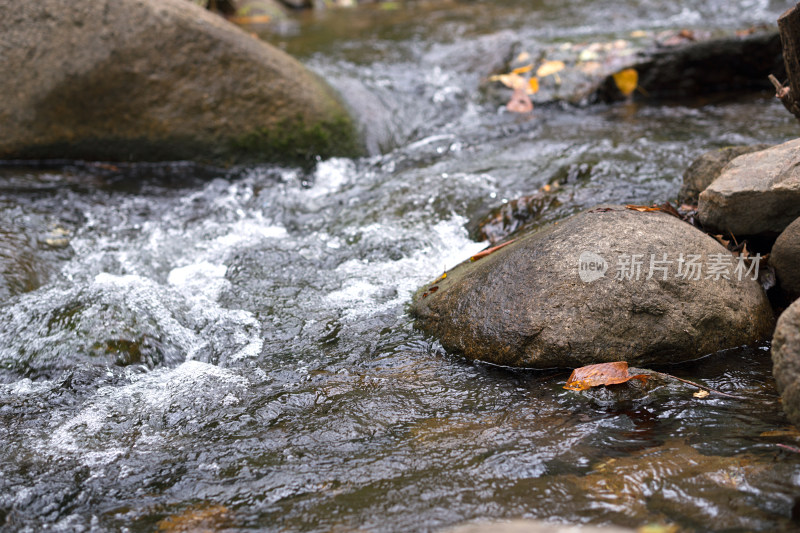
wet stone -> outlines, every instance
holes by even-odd
[[[783,231],[774,244],[769,259],[770,265],[774,267],[780,288],[793,299],[800,296],[800,218],[798,218]]]
[[[416,327],[440,340],[444,347],[465,357],[508,366],[537,367],[577,367],[595,363],[623,360],[640,365],[675,363],[768,338],[774,325],[771,307],[760,285],[745,274],[744,266],[714,239],[675,217],[661,212],[638,212],[619,206],[600,206],[521,237],[482,259],[461,263],[444,277],[418,290],[411,308]],[[681,260],[691,256],[701,265],[689,275]]]

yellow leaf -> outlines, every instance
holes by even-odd
[[[517,57],[515,60],[516,63],[522,63],[530,59],[530,54],[527,52],[521,52]]]
[[[545,77],[556,73],[564,69],[565,65],[563,61],[553,60],[555,61],[545,61],[538,69],[536,73],[537,77]]]
[[[529,64],[524,66],[516,68],[512,70],[511,74],[517,74],[517,75],[529,72],[533,69],[533,64]]]
[[[617,87],[624,96],[629,96],[635,91],[638,85],[638,73],[634,68],[630,68],[617,72],[612,76]]]
[[[693,397],[701,399],[706,397],[710,395],[709,391],[701,390],[694,393],[693,392]]]
[[[538,78],[534,77],[528,81],[528,87],[526,92],[529,94],[535,94],[539,89],[539,85]]]
[[[630,36],[633,38],[641,38],[649,36],[647,35],[649,34],[645,31],[641,30],[636,30],[632,32],[631,32]]]
[[[498,81],[502,83],[509,88],[516,89],[524,87],[525,83],[525,79],[518,74],[510,73],[511,74],[494,75],[489,78],[490,81]]]

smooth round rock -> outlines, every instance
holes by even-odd
[[[440,340],[443,347],[471,359],[518,367],[576,367],[599,362],[624,361],[641,366],[687,361],[721,350],[769,338],[774,324],[772,309],[759,283],[743,272],[736,273],[738,261],[714,239],[677,218],[662,212],[637,212],[621,206],[606,206],[586,211],[519,239],[482,259],[457,265],[444,279],[419,289],[410,310],[418,328]],[[688,267],[691,258],[700,270],[690,271]],[[727,272],[720,272],[727,262]]]
[[[1,0],[0,32],[4,43],[0,61],[0,72],[13,74],[0,77],[0,159],[29,159],[52,158],[130,160],[269,161],[301,162],[334,155],[353,155],[361,151],[355,128],[339,97],[327,84],[286,53],[254,37],[216,15],[186,0],[44,0],[16,3]]]
[[[778,320],[774,334],[771,349],[773,364],[773,373],[778,390],[781,395],[783,408],[791,422],[796,425],[800,425],[800,300],[796,300],[792,305],[783,312]]]
[[[772,248],[769,261],[775,270],[779,286],[793,299],[800,297],[800,217],[787,227],[779,236]]]

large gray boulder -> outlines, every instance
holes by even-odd
[[[686,170],[683,175],[683,183],[678,195],[678,203],[697,205],[699,194],[709,186],[722,172],[725,166],[735,158],[745,154],[766,149],[771,146],[767,144],[731,146],[705,152],[697,157]]]
[[[257,160],[308,161],[316,156],[351,155],[359,150],[356,133],[347,112],[332,89],[290,56],[242,31],[225,20],[185,0],[39,0],[32,2],[0,1],[0,33],[4,45],[0,57],[0,92],[0,158],[75,158],[121,160],[191,159],[224,161]]]
[[[772,341],[771,352],[773,363],[773,374],[775,378],[778,390],[782,398],[782,405],[784,410],[793,424],[800,426],[800,300],[796,300],[788,309],[783,312],[778,320]]]
[[[727,165],[720,176],[699,195],[698,216],[704,227],[714,231],[732,233],[736,236],[763,235],[777,235],[800,215],[800,138],[768,149],[737,157]]]
[[[800,297],[800,218],[798,218],[783,231],[776,241],[771,251],[769,262],[774,268],[779,285],[792,299]]]
[[[613,205],[586,211],[539,231],[525,235],[481,260],[459,264],[442,279],[418,290],[410,310],[418,328],[438,338],[446,349],[477,359],[501,365],[528,367],[575,367],[593,363],[624,360],[639,365],[680,362],[770,337],[774,321],[770,305],[759,283],[736,269],[737,259],[712,238],[679,219],[662,212],[639,212]],[[708,270],[727,262],[726,278]],[[699,271],[688,272],[688,259],[701,266]],[[628,267],[641,260],[640,272]]]

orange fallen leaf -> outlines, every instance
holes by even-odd
[[[679,211],[672,206],[670,202],[667,201],[659,206],[660,210],[678,218],[683,219],[683,218]]]
[[[628,363],[623,361],[589,365],[575,369],[572,373],[563,388],[575,391],[582,391],[596,386],[618,384],[624,383],[632,379],[637,379],[645,383],[649,376],[644,374],[630,375],[628,369]]]
[[[710,235],[715,239],[721,244],[727,248],[730,243],[730,241],[723,238],[723,235],[719,234],[717,235]]]
[[[511,74],[515,74],[518,75],[526,73],[532,70],[533,68],[533,64],[529,64],[524,66],[515,68],[511,72]]]
[[[613,74],[613,79],[620,92],[626,97],[632,94],[636,89],[638,85],[638,72],[632,68],[628,68]]]
[[[517,239],[514,239],[490,248],[484,250],[476,254],[470,258],[470,261],[476,261],[491,254],[496,251],[514,242]]]
[[[534,94],[539,91],[539,81],[537,77],[532,77],[528,82],[527,94]]]
[[[664,210],[658,206],[651,206],[653,207],[641,205],[627,204],[625,207],[628,209],[640,212],[645,212],[660,211]]]

